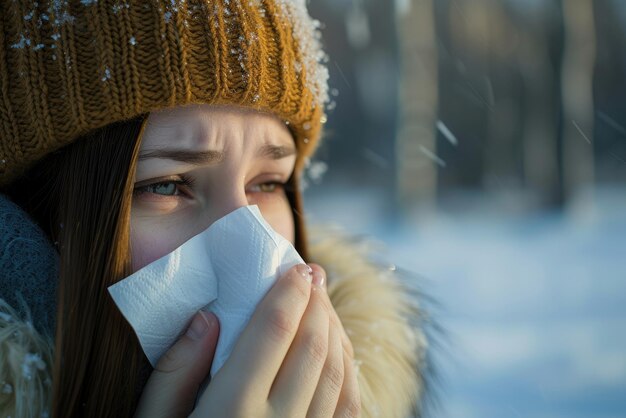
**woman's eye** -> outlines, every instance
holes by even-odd
[[[267,183],[262,183],[252,186],[250,191],[254,192],[271,193],[276,192],[279,188],[283,186],[283,184],[278,182],[265,182]]]
[[[153,185],[147,186],[147,191],[155,194],[171,196],[180,194],[178,189],[178,185],[172,182],[167,183],[160,183]]]
[[[180,189],[182,182],[170,181],[165,182],[160,182],[136,188],[135,191],[136,194],[149,193],[162,196],[178,196],[183,194]]]
[[[258,186],[260,186],[260,191],[265,192],[274,192],[278,186],[278,184],[276,183],[264,183]]]

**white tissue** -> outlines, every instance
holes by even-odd
[[[238,337],[251,317],[257,305],[275,281],[287,270],[297,264],[304,262],[290,242],[274,231],[262,217],[257,206],[246,206],[238,209],[215,222],[206,230],[197,235],[172,252],[108,288],[113,299],[138,336],[141,345],[151,364],[155,366],[159,359],[177,340],[188,325],[190,320],[199,309],[204,309],[215,313],[220,320],[220,334],[211,370],[211,377],[221,368],[229,356]]]

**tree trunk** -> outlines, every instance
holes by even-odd
[[[562,4],[564,28],[564,51],[562,69],[563,143],[563,176],[565,197],[566,201],[570,199],[578,192],[592,187],[594,178],[593,139],[593,123],[594,119],[593,98],[593,72],[595,60],[595,34],[593,4],[592,0],[563,0]]]
[[[438,77],[437,54],[435,32],[434,0],[405,0],[397,3],[397,21],[400,62],[399,91],[399,109],[398,132],[396,140],[397,170],[397,186],[399,205],[405,214],[416,207],[434,205],[437,189],[436,129],[438,98]]]
[[[550,62],[550,45],[554,42],[551,30],[552,19],[542,19],[537,22],[530,23],[522,33],[520,52],[518,59],[518,64],[523,78],[524,94],[526,104],[524,114],[524,132],[522,140],[523,152],[523,169],[526,188],[537,193],[540,203],[545,206],[556,207],[561,205],[563,199],[559,176],[559,151],[558,140],[559,136],[558,115],[559,96],[558,71]]]

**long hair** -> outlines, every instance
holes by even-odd
[[[46,157],[23,177],[12,184],[7,193],[32,216],[57,246],[60,257],[60,273],[57,295],[57,307],[53,379],[52,417],[131,417],[135,411],[142,384],[151,368],[132,329],[114,304],[107,291],[108,287],[131,274],[130,231],[130,217],[133,183],[143,128],[147,114],[137,118],[108,125],[76,140],[70,145]],[[294,172],[286,188],[296,226],[296,250],[307,260],[307,252],[301,214],[297,209],[301,204]]]
[[[132,417],[137,402],[139,373],[147,362],[132,330],[112,301],[107,291],[108,287],[131,273],[130,236],[130,213],[132,197],[133,180],[145,115],[131,120],[112,124],[86,135],[65,148],[48,156],[24,177],[11,186],[9,193],[14,200],[29,212],[57,245],[60,257],[60,275],[58,284],[53,383],[52,416],[57,417]]]

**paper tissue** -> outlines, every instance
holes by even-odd
[[[220,334],[211,370],[211,377],[221,368],[229,356],[238,337],[251,317],[257,305],[275,281],[293,266],[304,262],[291,243],[274,231],[262,217],[257,206],[245,206],[234,211],[213,223],[209,228],[189,240],[175,250],[108,288],[117,306],[133,328],[148,359],[154,367],[159,359],[175,342],[184,331],[190,320],[199,309],[215,312],[220,322]]]

